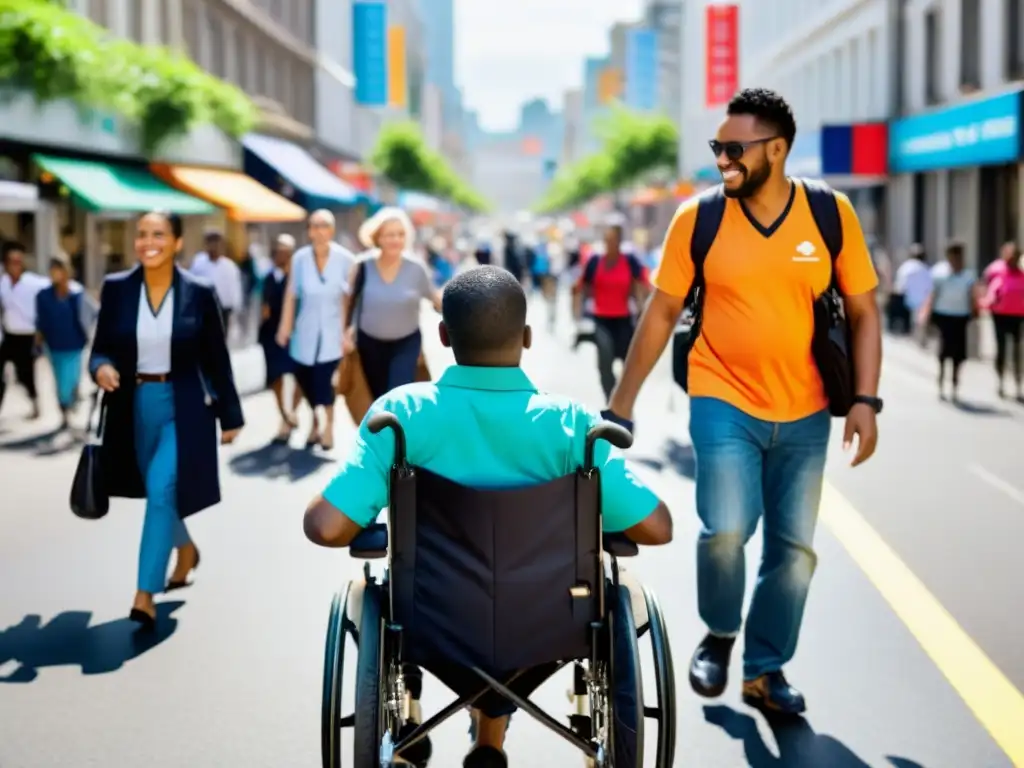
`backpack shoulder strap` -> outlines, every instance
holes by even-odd
[[[725,213],[726,201],[722,186],[719,185],[701,194],[698,203],[696,218],[690,244],[690,253],[694,268],[694,276],[693,287],[704,287],[704,263],[716,237]]]
[[[600,258],[597,254],[592,254],[586,263],[584,271],[583,282],[588,285],[592,284],[596,276],[596,274],[599,264]]]
[[[812,216],[829,253],[833,266],[841,253],[843,248],[843,236],[842,223],[837,199],[833,190],[825,182],[801,178],[800,182],[804,188]]]
[[[643,275],[643,266],[637,257],[633,254],[626,254],[627,263],[630,269],[631,275],[634,280],[641,280]]]

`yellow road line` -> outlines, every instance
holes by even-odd
[[[821,519],[871,581],[998,745],[1009,757],[1014,766],[1024,768],[1024,696],[1004,675],[882,538],[836,489],[826,483],[821,508]]]

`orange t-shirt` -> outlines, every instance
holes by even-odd
[[[804,188],[798,183],[790,209],[776,226],[766,231],[753,224],[737,199],[728,199],[721,226],[704,263],[705,293],[701,332],[689,357],[689,394],[695,397],[711,397],[723,400],[756,418],[774,422],[791,422],[825,409],[827,402],[811,350],[814,299],[827,289],[831,276],[831,257],[813,219]],[[657,289],[676,297],[686,297],[695,275],[690,246],[699,202],[696,197],[680,206],[666,236],[663,258],[651,281]],[[844,295],[859,295],[876,289],[878,281],[856,212],[846,196],[836,192],[843,230],[843,250],[837,261],[838,284]]]

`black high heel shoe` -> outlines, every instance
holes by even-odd
[[[150,631],[154,629],[156,624],[156,618],[152,615],[141,609],[137,608],[132,608],[129,615],[129,620],[138,624],[140,630]]]
[[[186,580],[169,580],[164,591],[168,592],[185,588],[191,586],[192,582]],[[196,560],[190,572],[193,572],[198,569],[201,559],[201,554],[197,547],[196,549]]]

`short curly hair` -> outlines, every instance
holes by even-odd
[[[764,88],[746,88],[736,93],[728,104],[727,115],[750,115],[776,132],[778,136],[784,139],[791,149],[796,135],[796,123],[792,109],[786,100],[777,92]]]

